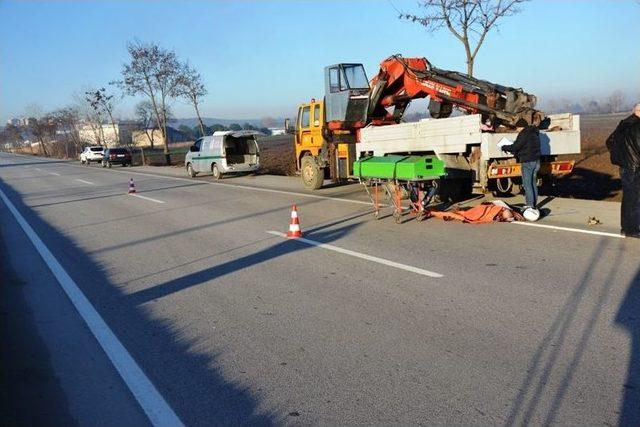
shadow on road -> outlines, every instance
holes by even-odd
[[[609,174],[595,171],[577,166],[571,174],[558,180],[557,185],[552,188],[541,188],[541,194],[548,195],[555,195],[561,197],[565,197],[594,200],[603,200],[608,199],[616,195],[621,189],[621,180]]]
[[[619,246],[614,259],[607,258],[604,253],[611,241],[602,238],[593,253],[588,268],[578,282],[572,293],[568,296],[536,350],[527,367],[527,373],[514,400],[506,422],[506,426],[535,424],[548,425],[553,424],[578,367],[585,352],[597,322],[608,298],[611,285],[621,263],[623,255],[623,247]],[[588,310],[588,315],[577,317],[584,296],[588,291],[597,292],[595,302]],[[597,269],[606,269],[608,273],[604,282],[596,282],[593,277]],[[564,361],[569,353],[568,361]]]
[[[615,323],[626,329],[631,338],[631,347],[626,380],[623,386],[623,399],[620,411],[619,426],[636,426],[640,425],[640,267],[630,284],[615,319]]]
[[[244,425],[268,425],[281,424],[286,416],[286,408],[282,408],[282,414],[258,409],[259,398],[246,388],[235,382],[226,379],[217,368],[218,354],[204,354],[197,352],[198,343],[186,337],[183,330],[169,321],[152,316],[147,307],[132,303],[130,296],[126,296],[108,279],[104,266],[98,264],[64,235],[44,221],[22,201],[20,195],[0,179],[0,185],[2,189],[82,290],[145,373],[186,425],[209,424]],[[176,285],[166,284],[155,292],[159,295],[170,289],[175,289]],[[276,249],[276,253],[286,252],[293,243],[283,241],[281,250]],[[187,278],[184,283],[193,284],[206,275]],[[227,275],[242,265],[235,264],[226,268]],[[266,251],[254,259],[268,259],[269,255]],[[213,270],[210,275],[218,275]],[[17,305],[11,310],[19,310]]]

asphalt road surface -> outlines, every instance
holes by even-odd
[[[3,422],[94,425],[238,425],[242,424],[365,425],[640,425],[640,240],[617,238],[615,224],[596,233],[565,218],[585,207],[610,216],[619,205],[561,201],[537,227],[506,224],[469,225],[430,219],[420,223],[409,219],[397,226],[390,217],[376,221],[358,185],[332,188],[309,194],[298,189],[296,178],[265,176],[231,178],[216,182],[209,176],[187,179],[181,170],[97,167],[2,153],[0,157],[0,250],[2,258]],[[305,241],[284,239],[292,203],[297,204]],[[134,178],[138,196],[127,195],[129,179]]]

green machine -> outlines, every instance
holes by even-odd
[[[382,206],[380,202],[381,193],[386,193],[393,207],[393,213],[396,223],[401,223],[404,212],[408,211],[416,216],[416,220],[421,221],[427,216],[426,207],[437,192],[438,182],[446,174],[445,163],[441,160],[434,156],[404,156],[393,155],[381,157],[366,157],[354,162],[353,168],[354,174],[363,185],[374,207],[374,216],[379,219],[379,213]],[[409,209],[403,209],[403,200],[409,200]]]
[[[445,165],[443,161],[434,156],[404,156],[390,155],[392,156],[376,157],[377,156],[363,158],[355,162],[353,167],[354,175],[359,178],[363,178],[367,179],[371,178],[403,180],[410,181],[438,179],[446,174],[445,169]]]

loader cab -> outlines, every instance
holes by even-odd
[[[298,109],[294,142],[295,148],[297,170],[299,171],[305,188],[310,189],[320,189],[325,178],[335,181],[346,179],[352,174],[352,165],[356,155],[355,143],[338,143],[339,138],[334,137],[334,142],[327,141],[325,136],[329,134],[327,127],[326,113],[325,109],[326,103],[312,99],[310,103],[301,104]]]
[[[332,130],[360,128],[366,126],[370,88],[363,64],[347,63],[325,66],[325,95],[326,117],[328,128]]]

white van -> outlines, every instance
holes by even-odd
[[[185,157],[185,166],[189,176],[194,177],[200,173],[212,173],[215,179],[220,179],[224,174],[242,172],[250,172],[259,169],[259,150],[256,137],[262,133],[251,130],[242,130],[240,131],[216,131],[213,135],[200,138],[191,146]]]

